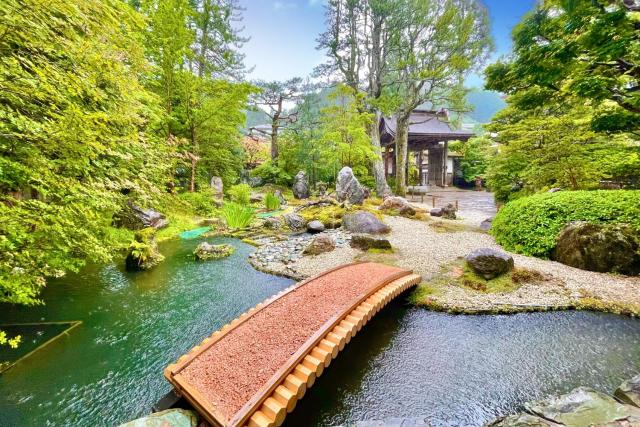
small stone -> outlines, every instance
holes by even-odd
[[[486,219],[480,223],[480,229],[484,231],[488,231],[490,230],[492,226],[493,218],[488,218]]]
[[[282,224],[282,222],[279,218],[275,217],[270,217],[265,219],[264,223],[264,227],[270,229],[277,229],[281,228]]]
[[[492,279],[513,269],[514,265],[513,257],[506,253],[492,248],[482,248],[473,251],[465,257],[468,266],[477,274],[488,280]]]
[[[303,253],[307,255],[317,255],[328,252],[332,251],[336,248],[334,239],[326,233],[322,233],[317,235],[309,244],[304,250]]]
[[[313,220],[307,224],[307,231],[308,231],[312,233],[317,233],[322,232],[326,229],[325,228],[324,224],[320,221],[316,220]]]
[[[442,217],[443,213],[442,208],[434,208],[430,210],[430,216],[437,217]]]
[[[390,244],[389,240],[383,237],[366,234],[353,234],[351,241],[351,247],[357,248],[365,251],[371,249],[379,249],[388,250],[392,249],[391,242]]]
[[[287,202],[281,190],[277,189],[278,190],[275,190],[273,194],[279,199],[281,205],[286,205],[287,203]]]
[[[452,220],[456,219],[456,209],[454,205],[450,203],[446,205],[446,206],[442,208],[442,214],[441,216],[446,219],[450,219]]]
[[[415,207],[410,204],[405,198],[393,196],[385,198],[383,202],[377,209],[385,211],[390,210],[397,211],[400,215],[409,217],[415,215],[417,211]]]
[[[252,193],[250,196],[250,203],[259,203],[263,201],[265,197],[265,195],[261,193]]]

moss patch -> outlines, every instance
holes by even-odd
[[[389,249],[387,249],[371,248],[366,251],[366,252],[370,254],[391,254],[395,253],[395,252],[393,248]]]
[[[445,233],[468,232],[478,232],[485,233],[479,227],[475,227],[462,223],[450,221],[445,221],[439,220],[429,222],[428,226],[435,231],[439,233]]]

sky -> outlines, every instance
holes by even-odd
[[[244,9],[242,25],[244,29],[242,35],[251,39],[243,46],[242,51],[246,55],[245,62],[248,68],[253,70],[249,75],[250,79],[283,80],[298,76],[304,77],[310,74],[316,66],[323,62],[325,57],[323,52],[316,50],[318,35],[325,29],[324,0],[239,0]],[[490,15],[495,48],[492,58],[494,60],[510,51],[511,45],[510,33],[514,25],[518,23],[523,14],[532,9],[536,0],[484,0]],[[473,74],[467,81],[469,86],[478,87],[482,86],[482,77]]]

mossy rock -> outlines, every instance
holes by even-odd
[[[128,254],[125,261],[127,271],[132,271],[149,270],[162,262],[166,258],[159,252],[155,236],[155,228],[149,227],[136,232],[134,240],[130,245],[128,249]]]
[[[213,245],[206,242],[201,242],[193,252],[196,260],[201,261],[205,261],[218,259],[227,257],[235,252],[235,247],[225,244],[217,245]]]

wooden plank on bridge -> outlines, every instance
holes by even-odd
[[[215,426],[279,426],[316,379],[365,323],[391,300],[407,289],[419,283],[421,278],[410,271],[377,263],[355,263],[338,267],[294,285],[253,308],[211,335],[165,370],[165,376],[208,422]]]

